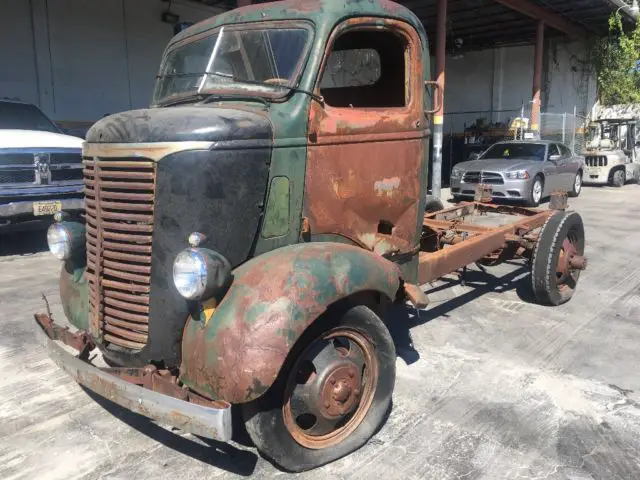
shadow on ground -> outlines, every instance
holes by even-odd
[[[145,417],[126,409],[83,387],[86,394],[108,412],[131,427],[155,441],[160,443],[173,450],[212,466],[243,476],[250,476],[254,472],[258,457],[255,453],[237,448],[231,444],[201,437],[197,437],[198,441],[180,435],[162,427]],[[242,424],[240,412],[234,411],[232,415],[234,435],[234,441],[237,437],[238,443],[245,445],[250,442]]]
[[[388,316],[388,326],[395,344],[397,354],[408,365],[412,364],[419,360],[419,354],[414,347],[410,332],[412,328],[422,325],[440,317],[448,317],[450,312],[464,304],[471,302],[488,293],[500,293],[514,290],[521,300],[528,303],[536,303],[531,286],[531,279],[528,267],[517,261],[510,261],[506,264],[518,267],[512,271],[501,276],[494,275],[489,267],[484,270],[468,270],[465,275],[465,284],[471,290],[424,310],[418,310],[407,305],[395,305],[391,307]],[[425,291],[427,295],[432,295],[461,283],[458,279],[452,276],[440,278],[441,284]]]
[[[48,226],[47,222],[36,226],[31,226],[27,229],[19,229],[11,227],[6,227],[0,228],[0,256],[25,255],[33,254],[47,251],[48,249],[46,237],[46,233]]]

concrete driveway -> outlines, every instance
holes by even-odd
[[[430,293],[431,307],[418,313],[396,312],[398,319],[394,332],[399,356],[397,382],[392,411],[385,426],[365,447],[348,457],[323,468],[298,476],[305,479],[337,478],[342,479],[640,479],[640,308],[640,185],[628,185],[621,189],[587,188],[570,205],[585,217],[589,268],[581,277],[578,292],[570,303],[554,309],[531,304],[529,273],[516,264],[490,268],[487,274],[471,269],[465,288],[453,276],[426,288]],[[0,237],[0,479],[149,478],[220,479],[288,477],[259,456],[244,437],[239,443],[221,444],[174,432],[87,393],[54,366],[33,341],[31,314],[43,309],[42,292],[49,297],[55,317],[64,319],[57,292],[57,277],[60,263],[44,252],[42,240]]]

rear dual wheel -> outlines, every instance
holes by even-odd
[[[555,212],[547,221],[539,234],[532,261],[532,272],[531,276],[534,295],[540,303],[557,306],[570,300],[574,293],[578,282],[581,270],[586,267],[586,261],[584,257],[585,238],[583,222],[579,214],[572,212]]]
[[[347,309],[342,314],[331,312],[333,318],[318,319],[327,326],[313,333],[314,327],[301,339],[273,387],[262,397],[244,406],[245,425],[251,438],[259,450],[282,468],[296,472],[312,469],[335,460],[350,453],[363,445],[382,424],[390,404],[395,380],[395,348],[389,332],[379,317],[366,306],[360,305]]]

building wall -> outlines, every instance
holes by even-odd
[[[109,113],[148,105],[162,52],[173,34],[172,27],[159,19],[168,3],[158,0],[0,0],[0,93],[0,97],[9,97],[37,104],[55,120],[72,121],[93,121]],[[463,132],[465,123],[470,124],[481,117],[490,122],[504,122],[519,114],[522,104],[528,110],[531,97],[534,50],[532,46],[502,48],[467,53],[461,58],[447,58],[445,104],[445,132]],[[546,45],[542,110],[552,112],[572,112],[575,105],[580,112],[588,112],[595,101],[595,77],[585,62],[586,48],[582,44],[550,41]],[[180,16],[182,21],[198,21],[218,13],[216,9],[184,0],[174,0],[172,10]]]
[[[465,53],[461,58],[447,57],[446,64],[445,120],[444,133],[462,133],[466,122],[468,126],[480,118],[485,118],[487,122],[506,122],[512,118],[520,115],[523,104],[526,118],[530,115],[533,76],[534,46],[519,46]],[[551,41],[546,44],[543,71],[542,112],[573,113],[574,105],[579,113],[589,112],[596,100],[596,75],[586,61],[587,45],[575,42]]]
[[[99,2],[83,0],[0,0],[0,77],[0,96],[38,104],[52,119],[64,121],[94,121],[109,113],[148,105],[162,53],[173,34],[172,26],[161,21],[161,15],[168,4],[159,0],[103,0]],[[180,16],[181,21],[197,22],[217,13],[221,10],[190,2],[173,0],[172,11]]]

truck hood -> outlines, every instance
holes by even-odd
[[[469,161],[456,164],[455,166],[466,171],[494,171],[499,172],[524,169],[537,169],[543,162],[535,160],[525,160],[485,159],[480,159],[478,160]]]
[[[217,142],[231,142],[244,144],[248,142],[271,146],[273,134],[272,126],[267,112],[259,107],[233,103],[224,107],[209,105],[191,106],[177,106],[143,109],[124,112],[112,115],[97,122],[87,133],[87,141],[91,143],[145,143],[194,141]]]
[[[0,129],[0,149],[5,148],[65,148],[82,149],[83,139],[68,135],[50,132],[31,130],[9,129]]]

